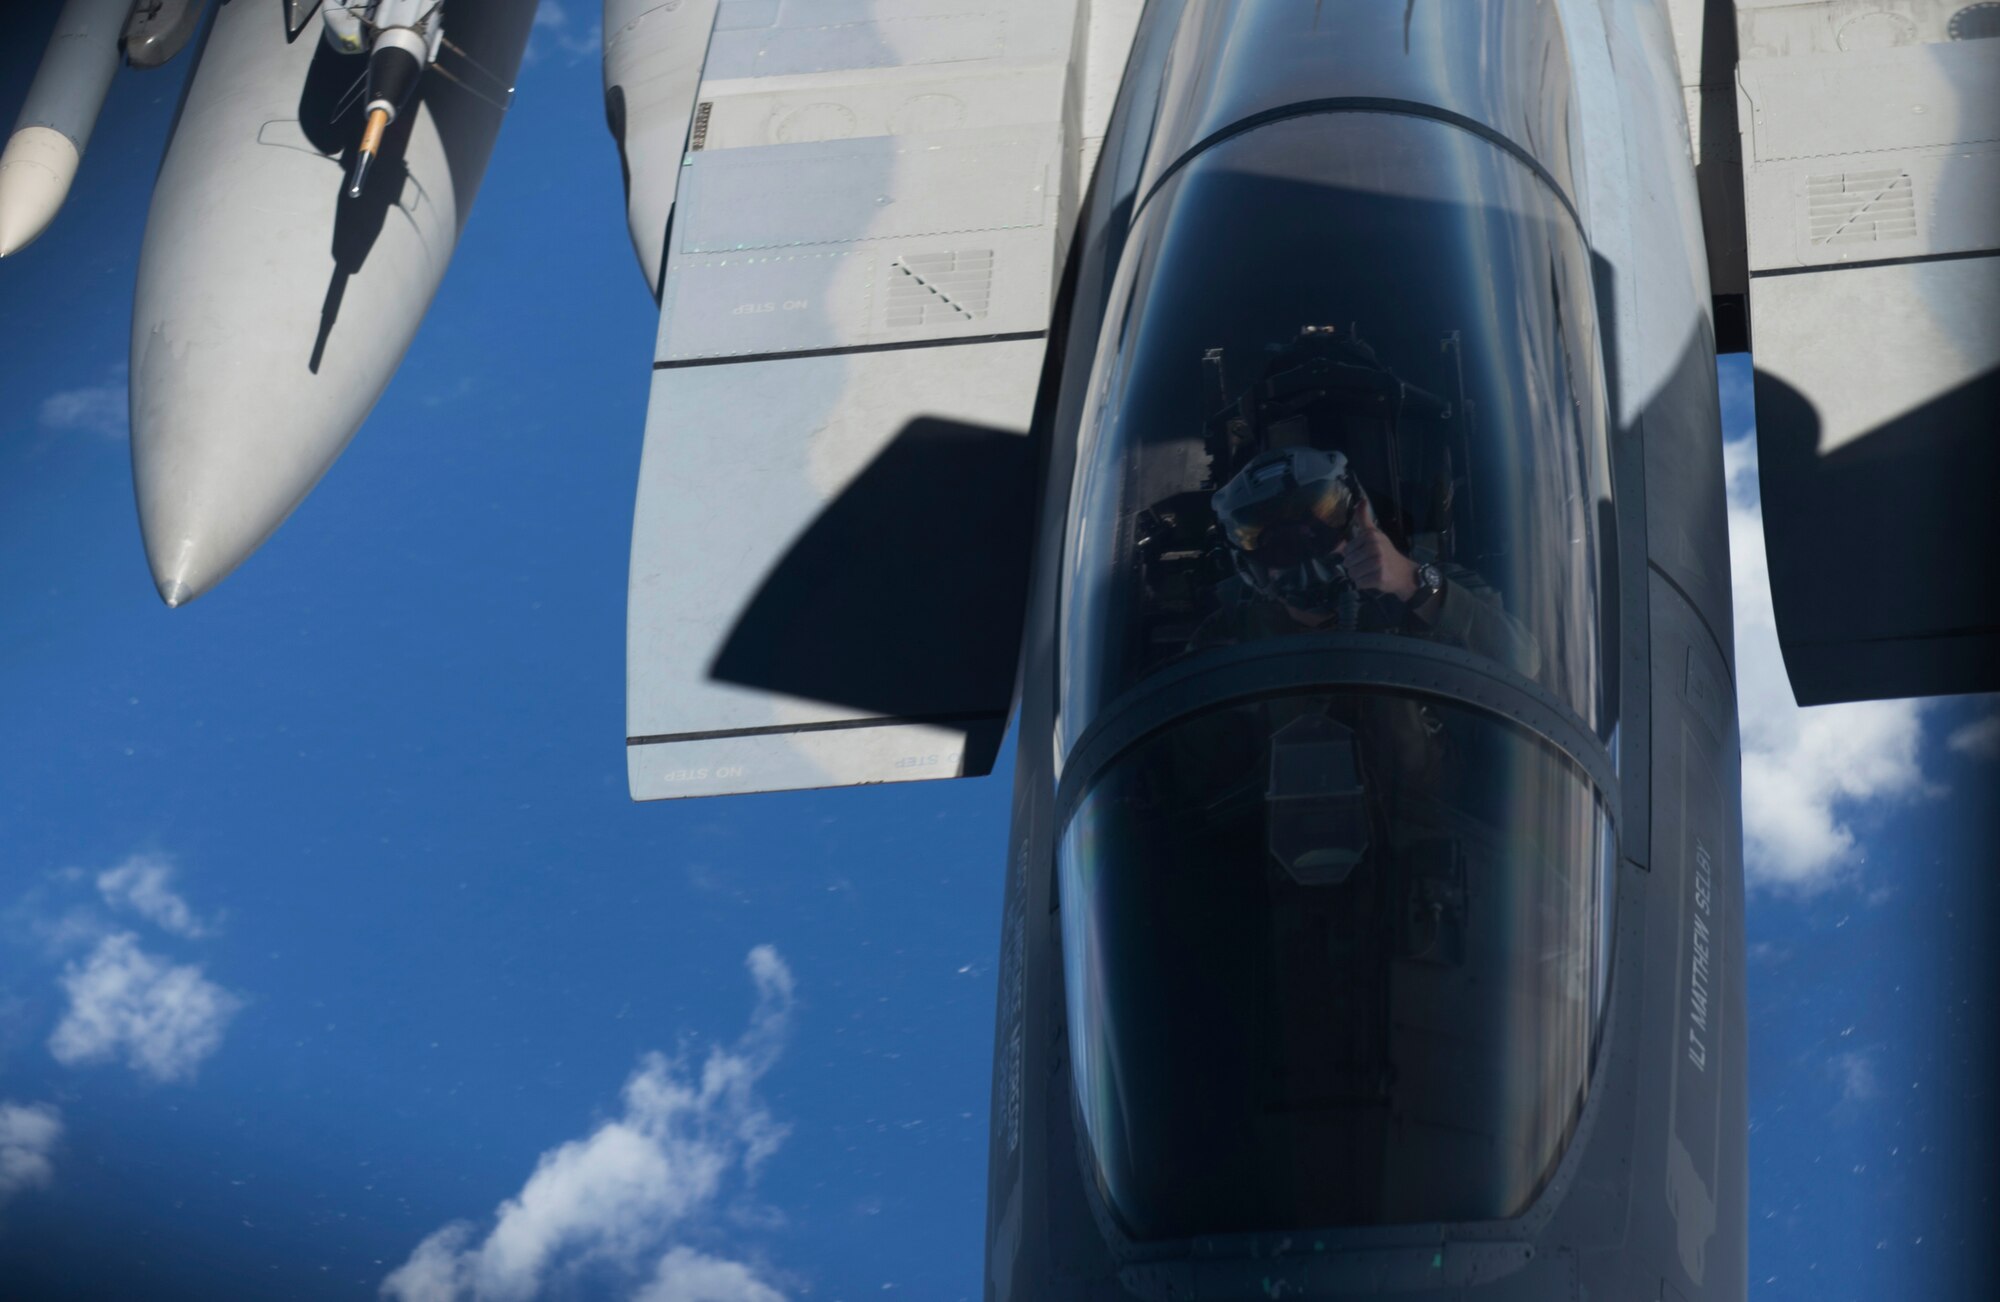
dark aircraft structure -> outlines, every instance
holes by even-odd
[[[1028,616],[1023,693],[989,1213],[991,1296],[1008,1298],[1489,1297],[1741,1297],[1745,1289],[1745,1118],[1740,836],[1720,430],[1699,263],[1684,261],[1646,303],[1654,387],[1636,432],[1612,417],[1618,281],[1592,260],[1583,169],[1608,165],[1654,180],[1643,134],[1608,160],[1579,138],[1578,93],[1552,6],[1348,10],[1316,32],[1303,11],[1246,5],[1221,21],[1144,24],[1090,201],[1110,218],[1079,259],[1051,456],[1076,471],[1043,501],[1065,532],[1045,539]],[[1412,573],[1359,577],[1350,557],[1368,537]],[[1627,219],[1686,248],[1686,207]]]
[[[1951,148],[1838,138],[1870,109],[1824,103],[1829,83],[1928,104],[1968,140],[2000,91],[2000,42],[1951,41],[1948,14],[1914,6],[1724,5],[1175,3],[1136,5],[1109,92],[1087,62],[1059,138],[1088,141],[1077,169],[969,130],[918,161],[864,137],[765,147],[793,164],[779,217],[742,223],[726,205],[754,160],[708,151],[750,114],[712,44],[662,273],[662,334],[635,534],[628,660],[632,790],[640,798],[983,772],[1013,706],[1019,726],[995,1047],[985,1290],[988,1299],[1740,1299],[1747,1293],[1743,886],[1729,558],[1715,353],[1756,331],[1772,571],[1788,665],[1804,702],[2000,686],[1993,588],[1900,585],[1831,531],[1864,478],[1882,505],[1955,521],[1963,567],[1990,577],[1995,530],[1950,467],[1990,466],[2000,404],[2000,212],[1949,218]],[[1021,239],[1020,191],[1051,176],[1057,258],[1032,263]],[[789,502],[733,492],[745,467],[811,466]],[[1857,387],[1905,428],[1867,434],[1841,406]],[[1823,421],[1853,441],[1828,457],[1790,452]],[[693,576],[677,561],[721,536],[733,554]],[[1854,330],[1856,298],[1913,332]],[[900,229],[879,216],[881,195],[927,207]],[[1008,260],[1047,297],[1008,302]],[[950,203],[944,153],[976,159]],[[1907,216],[1901,186],[1922,185],[1929,217]],[[1026,590],[1021,637],[997,632]]]
[[[1989,505],[2000,404],[2000,5],[1906,0],[606,0],[605,87],[636,257],[662,310],[633,536],[628,632],[628,769],[637,800],[986,774],[1012,718],[1018,735],[996,1025],[985,1292],[990,1302],[1289,1298],[1734,1300],[1746,1296],[1746,1101],[1740,778],[1717,353],[1755,346],[1761,478],[1777,622],[1800,703],[2000,689],[2000,541]],[[520,63],[531,5],[381,3],[316,6],[237,0],[216,6],[156,193],[134,331],[134,456],[149,556],[169,605],[198,597],[261,544],[332,463],[392,374],[440,278]],[[74,170],[110,68],[103,3],[71,2],[97,52],[88,112],[38,82],[7,159]],[[0,161],[0,232],[48,220],[52,183],[37,173],[17,220]],[[185,40],[192,6],[156,0],[146,21]],[[215,218],[231,185],[256,191],[256,222]]]

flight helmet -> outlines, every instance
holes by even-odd
[[[1264,451],[1252,459],[1213,496],[1212,503],[1238,574],[1254,591],[1300,610],[1333,612],[1342,594],[1353,588],[1334,550],[1349,536],[1362,494],[1343,453],[1322,451],[1305,445]]]

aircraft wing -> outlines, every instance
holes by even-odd
[[[1674,6],[1697,150],[1705,152],[1702,194],[1722,332],[1731,296],[1748,284],[1748,345],[1754,358],[1760,482],[1774,609],[1789,676],[1800,704],[2000,690],[2000,516],[1992,497],[2000,476],[2000,5],[1947,0],[1793,3],[1738,0],[1732,16],[1717,3],[1686,0]],[[1740,179],[1723,177],[1728,117],[1740,134]],[[1719,97],[1733,61],[1733,104]]]
[[[1031,432],[1048,334],[1079,202],[1140,7],[1136,0],[831,0],[815,6],[722,0],[708,36],[691,104],[665,104],[687,118],[659,282],[661,313],[633,536],[628,607],[628,767],[632,795],[639,800],[975,775],[989,770],[1012,703],[1038,474]],[[630,174],[658,173],[662,159],[632,156],[651,136],[628,120],[622,132]]]

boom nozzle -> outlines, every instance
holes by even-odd
[[[381,0],[369,12],[376,29],[370,46],[367,73],[367,119],[346,193],[349,199],[358,199],[383,142],[386,129],[396,121],[414,97],[423,73],[435,59],[443,36],[440,14],[441,0]],[[354,14],[349,6],[337,31],[332,10],[327,10],[329,40],[344,51],[360,36],[358,24],[352,33],[346,31]]]
[[[390,122],[389,109],[378,107],[370,110],[363,136],[357,155],[350,182],[346,192],[349,199],[358,199],[362,193],[368,174],[379,151],[385,131]]]

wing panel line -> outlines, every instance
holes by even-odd
[[[986,344],[1036,340],[1046,338],[1048,331],[1044,329],[984,335],[939,337],[914,340],[901,340],[803,350],[751,353],[654,361],[654,371],[779,360],[845,356],[935,347]]]
[[[943,725],[1004,720],[1008,711],[975,711],[905,716],[877,716],[858,719],[775,725],[628,737],[626,741],[628,747],[757,736],[791,735],[801,733],[916,725]]]

